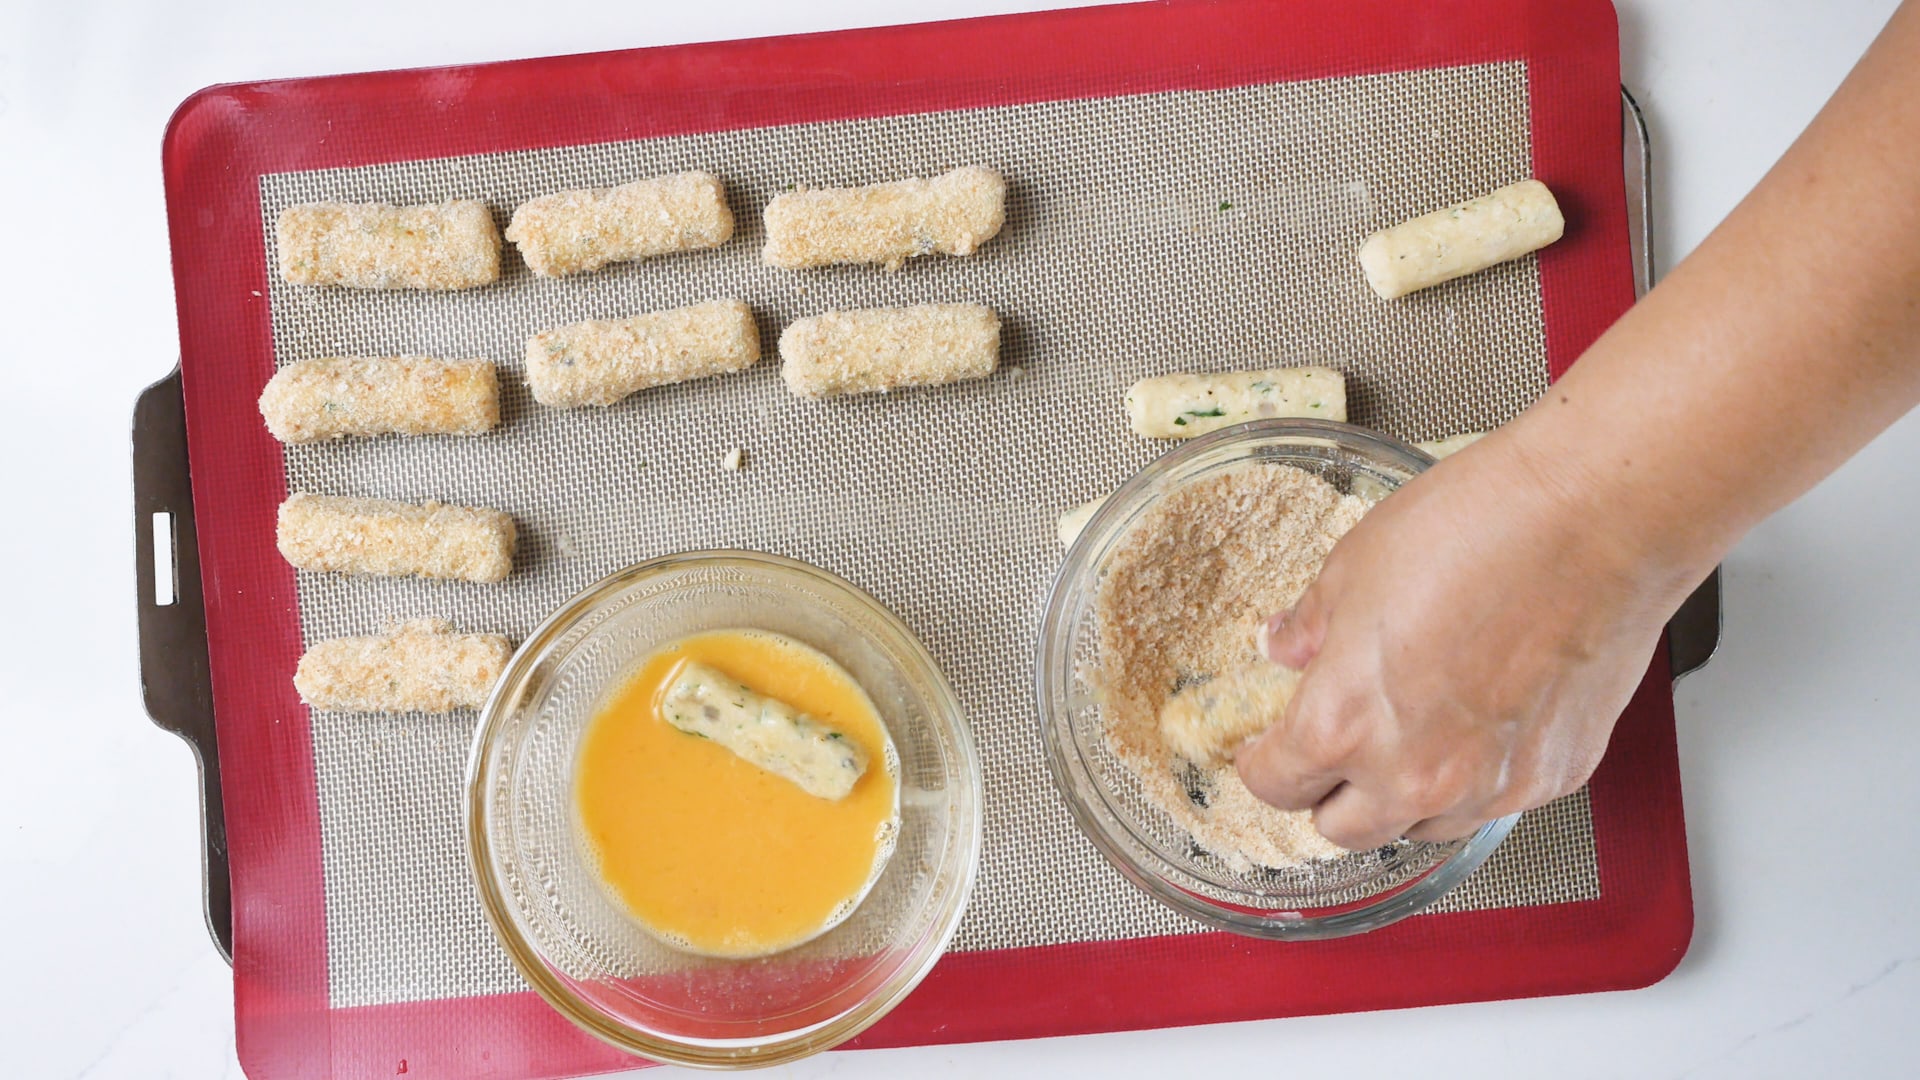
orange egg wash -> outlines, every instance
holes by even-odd
[[[740,629],[707,632],[681,639],[653,653],[595,715],[584,734],[576,768],[575,797],[578,819],[605,881],[637,920],[664,941],[697,953],[736,957],[759,956],[790,948],[822,933],[850,913],[876,877],[891,851],[898,820],[898,759],[873,702],[850,674],[824,654],[777,633]],[[736,755],[718,743],[673,727],[661,715],[660,699],[683,661],[703,662],[765,697],[775,698],[858,741],[870,762],[845,798],[829,801]]]

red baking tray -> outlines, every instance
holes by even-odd
[[[273,544],[275,510],[286,491],[281,451],[259,422],[253,401],[274,368],[258,183],[261,174],[803,122],[1259,83],[1518,59],[1528,63],[1534,172],[1559,195],[1571,226],[1565,239],[1539,255],[1547,353],[1556,377],[1635,299],[1622,159],[1616,16],[1605,0],[1342,0],[1192,0],[470,66],[211,87],[181,105],[166,134],[164,166],[181,338],[180,380],[141,401],[150,443],[184,398],[186,476],[137,483],[137,512],[174,511],[182,591],[172,638],[143,642],[150,708],[169,727],[217,730],[217,758],[205,752],[209,857],[229,856],[237,1039],[240,1059],[252,1077],[351,1075],[557,1076],[632,1067],[632,1059],[571,1027],[531,992],[365,1008],[329,1008],[320,833],[307,714],[289,683],[301,647],[293,569],[256,555]],[[1418,917],[1357,939],[1271,944],[1219,933],[949,955],[904,1004],[853,1044],[872,1047],[1039,1036],[1624,988],[1655,982],[1676,965],[1690,937],[1692,914],[1675,748],[1669,655],[1662,649],[1624,716],[1590,791],[1602,895],[1588,902]],[[224,880],[210,873],[210,919],[220,937]]]

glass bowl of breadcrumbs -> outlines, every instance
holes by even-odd
[[[1177,692],[1259,659],[1254,636],[1261,619],[1295,604],[1337,540],[1376,502],[1432,464],[1432,457],[1389,437],[1350,425],[1316,420],[1265,420],[1223,430],[1184,443],[1144,468],[1102,504],[1070,546],[1046,604],[1037,645],[1036,686],[1045,753],[1053,776],[1080,828],[1123,875],[1160,902],[1213,927],[1267,939],[1321,939],[1374,930],[1430,907],[1484,861],[1512,829],[1517,816],[1493,821],[1465,840],[1442,844],[1402,841],[1369,851],[1346,852],[1318,835],[1308,813],[1283,811],[1261,802],[1241,784],[1231,763],[1200,765],[1171,750],[1159,734],[1159,710]]]

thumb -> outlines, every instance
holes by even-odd
[[[1277,664],[1298,670],[1305,669],[1319,652],[1326,630],[1328,603],[1327,589],[1317,580],[1306,591],[1292,609],[1274,614],[1262,623],[1257,632],[1257,647],[1261,654]]]

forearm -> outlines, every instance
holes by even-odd
[[[1255,795],[1285,809],[1313,809],[1315,825],[1333,842],[1361,851],[1400,836],[1439,841],[1463,836],[1488,819],[1538,806],[1583,784],[1605,752],[1614,723],[1634,694],[1672,608],[1746,529],[1811,486],[1920,399],[1920,0],[1908,2],[1812,128],[1726,222],[1650,296],[1617,323],[1525,414],[1383,500],[1335,545],[1318,577],[1296,604],[1263,627],[1267,657],[1302,672],[1284,716],[1235,758],[1239,775]]]
[[[1617,526],[1625,558],[1683,591],[1755,523],[1801,494],[1920,400],[1920,3],[1907,3],[1812,126],[1735,212],[1657,289],[1605,334],[1533,408],[1489,442],[1550,479],[1582,510]]]

